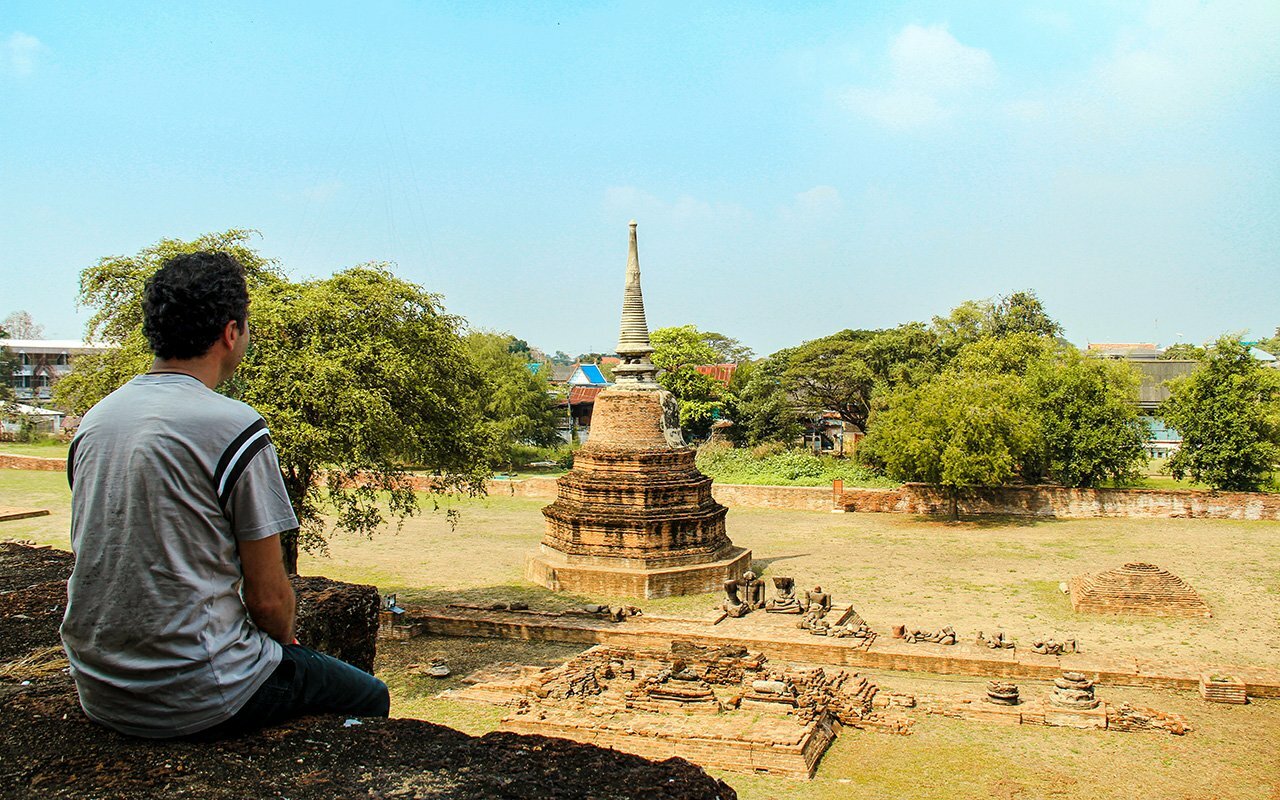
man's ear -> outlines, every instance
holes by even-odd
[[[221,337],[221,342],[229,349],[234,349],[236,343],[239,338],[245,335],[246,331],[242,329],[239,323],[234,319],[227,322],[223,330]]]

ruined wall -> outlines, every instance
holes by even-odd
[[[808,487],[784,486],[740,485],[715,483],[712,487],[713,497],[719,502],[730,507],[817,511],[829,512],[833,507],[833,497],[831,488],[827,486]]]
[[[958,504],[961,514],[1061,517],[1210,518],[1215,519],[1280,520],[1280,494],[1265,493],[1143,489],[1077,489],[1053,486],[1015,486],[973,490],[963,493]],[[947,515],[951,507],[945,493],[937,487],[912,483],[896,489],[845,489],[837,499],[837,506],[845,511],[905,513],[927,515]]]
[[[11,469],[45,471],[66,471],[66,461],[62,458],[49,458],[43,457],[0,454],[0,469]]]

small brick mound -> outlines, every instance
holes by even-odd
[[[1199,686],[1200,695],[1207,701],[1212,702],[1235,704],[1244,704],[1248,702],[1245,682],[1234,676],[1206,673],[1201,675]]]
[[[1122,567],[1100,573],[1079,575],[1071,578],[1070,593],[1073,609],[1078,612],[1176,617],[1211,617],[1210,609],[1193,589],[1179,577],[1152,564],[1140,563],[1126,563]]]

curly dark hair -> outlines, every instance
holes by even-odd
[[[229,321],[235,320],[243,331],[246,322],[249,299],[243,266],[231,255],[223,252],[201,251],[175,256],[165,261],[161,267],[146,283],[143,301],[143,332],[154,354],[163,359],[189,359],[205,355],[215,343]]]

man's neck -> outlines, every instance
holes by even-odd
[[[188,375],[195,378],[205,385],[210,389],[215,389],[222,380],[221,365],[215,360],[205,357],[193,359],[164,359],[156,357],[148,374],[167,373]]]

